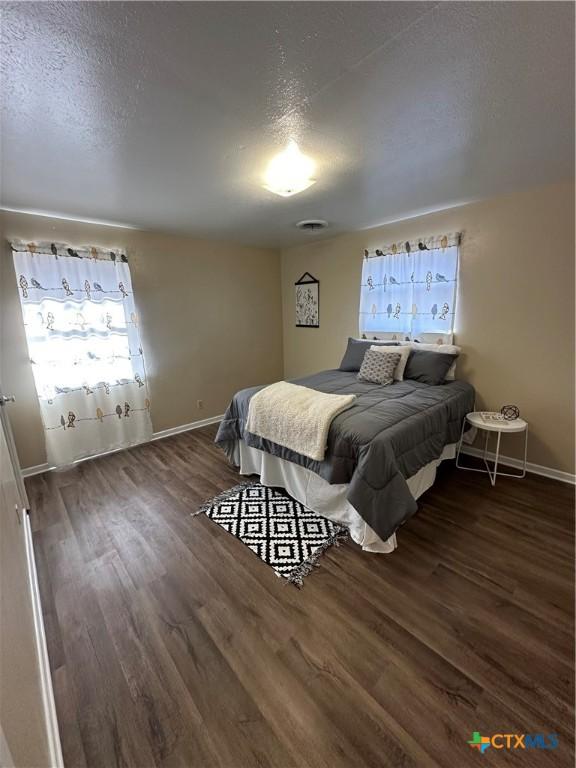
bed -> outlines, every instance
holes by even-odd
[[[474,388],[466,382],[450,380],[436,387],[409,379],[385,386],[359,381],[355,372],[328,370],[292,382],[328,394],[353,394],[357,396],[351,407],[334,418],[330,427],[324,460],[316,461],[249,432],[245,429],[250,399],[262,386],[238,391],[230,404],[219,427],[215,440],[242,474],[260,474],[262,484],[285,488],[289,494],[318,513],[348,526],[353,540],[370,552],[392,552],[396,545],[396,530],[417,511],[416,498],[433,484],[437,465],[444,459],[453,457],[464,417],[474,406]]]

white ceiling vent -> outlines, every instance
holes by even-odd
[[[313,220],[303,220],[297,223],[296,226],[299,230],[309,234],[314,234],[319,232],[323,230],[328,227],[328,223],[324,220]]]

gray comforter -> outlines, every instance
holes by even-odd
[[[386,539],[417,510],[417,506],[405,482],[427,463],[439,457],[445,445],[458,441],[464,415],[474,408],[474,388],[465,382],[455,381],[433,386],[410,380],[383,386],[360,382],[354,373],[330,370],[293,381],[298,384],[328,393],[357,394],[354,405],[334,419],[330,428],[325,459],[319,463],[246,431],[245,427],[251,395],[263,387],[254,387],[240,391],[233,398],[220,425],[215,440],[232,460],[235,442],[241,438],[249,445],[310,469],[332,484],[349,483],[347,498],[363,518],[381,538]]]

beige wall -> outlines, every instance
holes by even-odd
[[[282,254],[282,290],[284,377],[293,377],[338,365],[348,335],[357,335],[359,287],[363,250],[393,241],[458,230],[463,231],[455,340],[464,347],[458,374],[476,386],[478,407],[497,408],[508,402],[517,403],[530,425],[529,461],[573,473],[574,469],[574,193],[571,184],[536,188],[507,197],[476,203],[386,226],[284,250]],[[0,258],[0,375],[5,391],[16,393],[18,401],[10,410],[22,466],[31,466],[45,462],[42,428],[27,353],[12,262],[6,243],[11,237],[124,247],[129,257],[151,387],[153,427],[158,431],[222,413],[233,392],[248,385],[274,381],[282,377],[282,330],[279,256],[277,251],[11,213],[0,212],[0,233],[4,242]],[[320,279],[321,328],[317,329],[294,328],[293,283],[307,270]],[[504,448],[507,455],[518,455],[520,444],[511,437]],[[197,399],[204,400],[204,409],[196,408]]]
[[[17,403],[9,408],[22,467],[40,464],[46,461],[41,423],[27,351],[12,260],[6,241],[13,238],[67,242],[78,245],[118,246],[124,249],[129,257],[133,286],[141,324],[142,341],[149,375],[154,430],[158,431],[221,414],[235,391],[246,386],[275,381],[282,377],[282,354],[280,260],[278,251],[47,218],[0,211],[3,246],[0,257],[1,349],[0,373],[4,390],[17,395]],[[202,409],[196,408],[199,398],[205,404]]]
[[[392,242],[455,231],[463,232],[455,339],[463,348],[458,375],[476,386],[478,408],[499,409],[503,404],[516,403],[530,424],[529,461],[568,472],[574,472],[574,186],[563,184],[532,189],[506,197],[475,203],[381,227],[283,250],[282,257],[284,351],[285,377],[293,377],[338,366],[348,335],[358,335],[359,289],[363,250]],[[320,329],[300,329],[294,326],[294,282],[307,270],[320,280]],[[502,449],[506,455],[519,455],[520,442],[510,435]]]

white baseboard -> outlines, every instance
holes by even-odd
[[[165,438],[174,435],[184,432],[197,429],[206,426],[220,422],[225,414],[222,414],[217,416],[211,417],[201,420],[160,431],[153,434],[152,441]]]
[[[27,566],[29,583],[31,595],[35,637],[39,669],[42,698],[51,768],[63,768],[64,765],[50,669],[36,567],[34,555],[32,534],[28,512],[24,513],[23,518]]]
[[[43,473],[53,469],[53,467],[47,463],[44,464],[36,465],[27,468],[21,469],[21,474],[24,478]]]
[[[151,441],[155,441],[161,439],[184,432],[196,429],[216,423],[220,422],[223,418],[223,414],[215,416],[153,433]],[[22,469],[21,473],[24,478],[50,471],[56,467],[46,463]],[[125,449],[121,448],[93,456],[80,459],[76,463],[100,456],[119,451]]]
[[[526,466],[526,471],[532,473],[556,480],[574,485],[576,484],[576,475],[566,472],[536,464],[528,462]],[[511,467],[517,469],[522,469],[523,465],[522,460],[500,454],[499,459],[499,464]],[[483,450],[472,446],[463,445],[462,449],[462,453],[481,458],[483,455]],[[487,457],[489,461],[494,461],[496,455],[492,452],[488,452]]]

